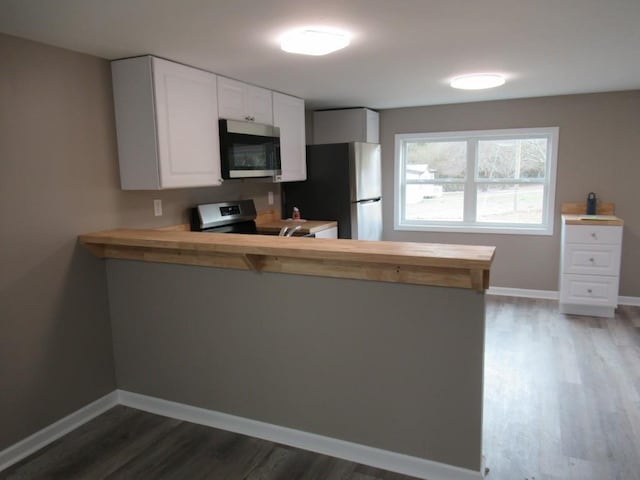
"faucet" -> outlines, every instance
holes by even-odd
[[[281,228],[281,229],[278,235],[281,236],[291,237],[297,230],[301,229],[301,225],[297,225],[292,227],[286,225]]]
[[[289,237],[291,237],[297,230],[301,229],[301,225],[296,225],[296,226],[292,228],[288,231],[286,232],[286,236]]]

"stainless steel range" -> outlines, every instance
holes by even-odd
[[[191,231],[210,233],[224,233],[259,234],[255,222],[257,215],[253,200],[239,200],[239,201],[204,204],[198,205],[192,209],[190,218]],[[280,236],[293,236],[301,226],[284,226],[279,233]],[[301,236],[311,237],[315,237],[315,234],[307,234]]]
[[[241,233],[256,234],[257,232],[255,221],[257,214],[253,200],[239,200],[241,201],[204,204],[198,205],[191,210],[191,231],[214,233]]]

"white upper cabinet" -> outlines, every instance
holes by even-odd
[[[112,61],[113,86],[121,181],[122,189],[157,189],[220,185],[222,181],[220,163],[216,75],[197,69],[149,56]]]
[[[271,125],[273,120],[272,92],[266,89],[246,84],[242,82],[223,77],[218,77],[218,90],[219,118],[252,121],[259,123]]]
[[[305,119],[304,100],[295,97],[273,92],[273,107],[274,125],[280,128],[280,149],[282,174],[274,179],[278,182],[299,181],[306,180],[307,176],[306,171]]]
[[[320,111],[313,112],[313,143],[318,144],[360,142],[379,143],[379,113],[366,108],[352,108],[347,109]]]

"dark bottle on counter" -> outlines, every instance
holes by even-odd
[[[594,192],[590,192],[587,197],[586,206],[586,214],[589,215],[596,215],[596,195]]]

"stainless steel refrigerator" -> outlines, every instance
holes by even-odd
[[[282,199],[283,215],[286,219],[291,216],[294,207],[298,207],[302,218],[312,220],[336,220],[338,224],[338,237],[347,239],[380,240],[382,236],[382,209],[380,145],[368,143],[356,142],[348,143],[313,145],[307,146],[306,154],[307,166],[307,181],[282,183]]]

